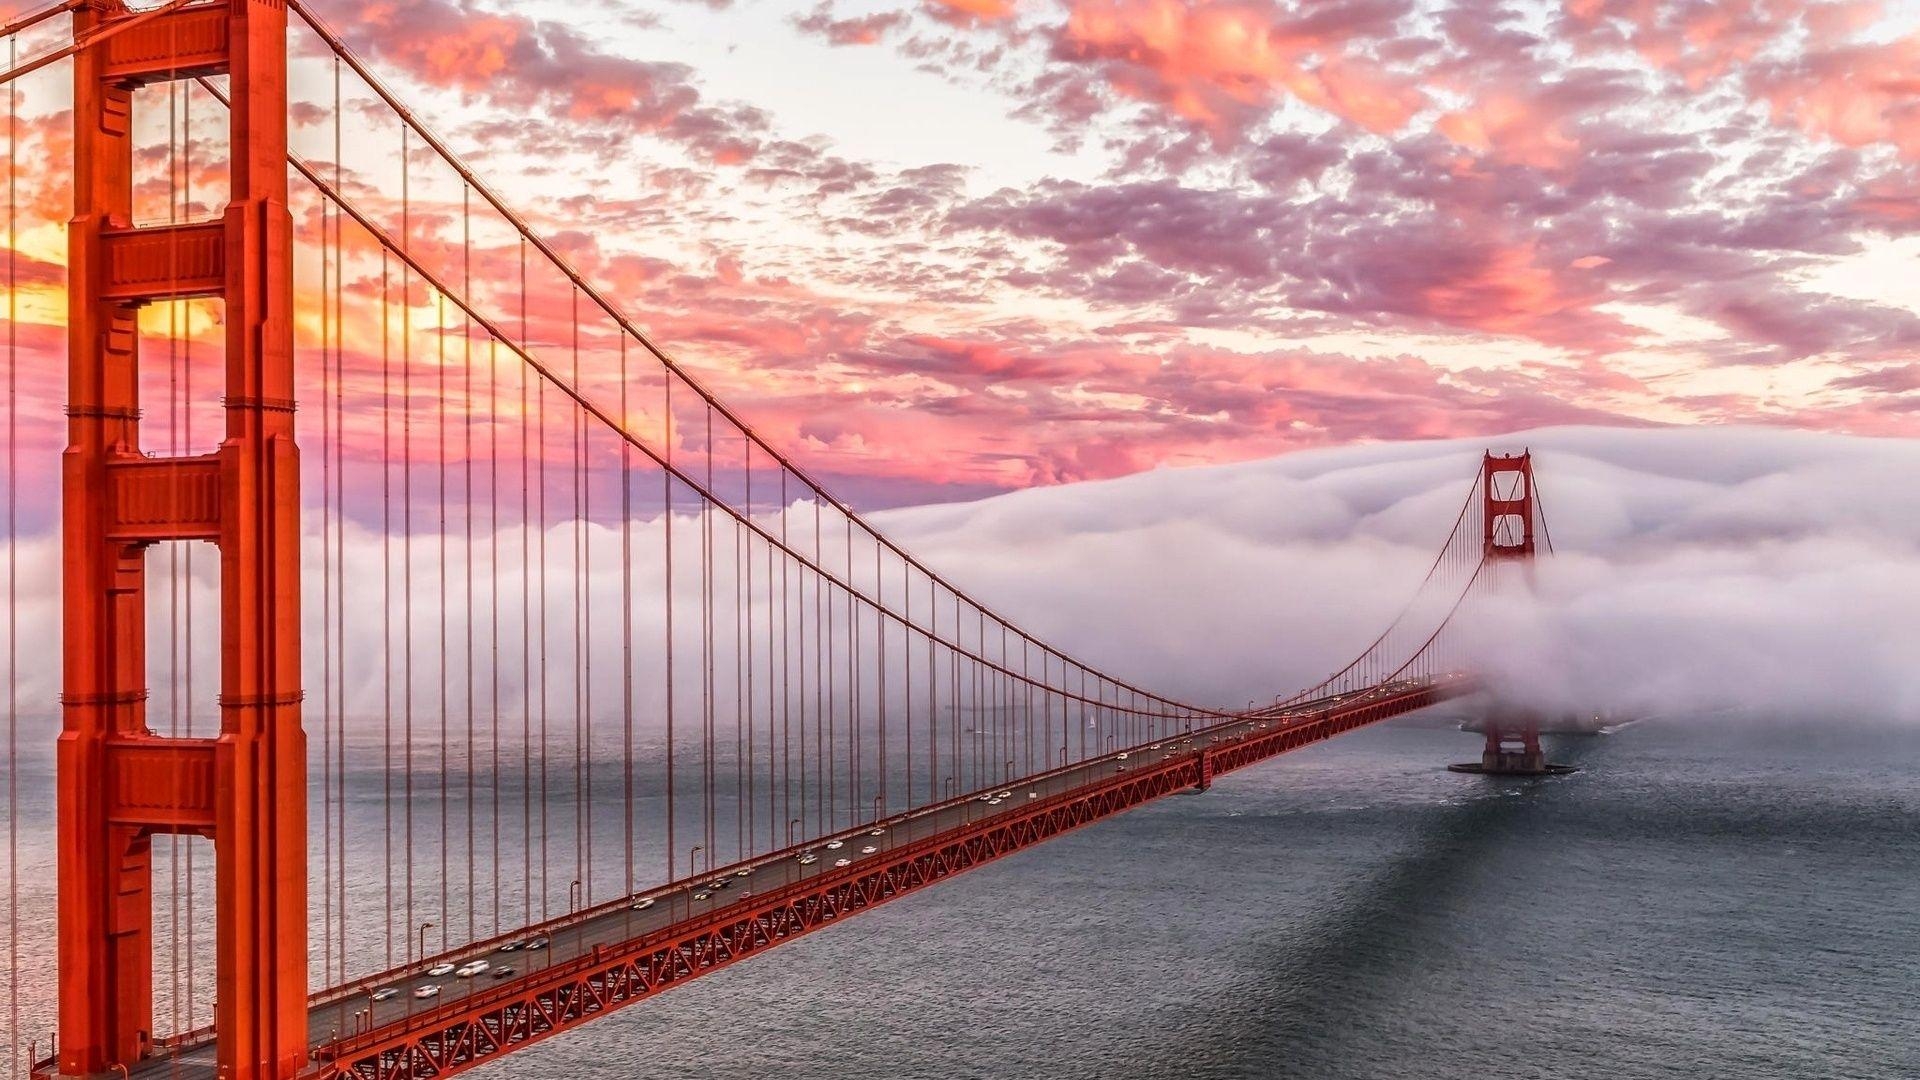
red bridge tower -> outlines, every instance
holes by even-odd
[[[1481,478],[1484,562],[1497,575],[1506,563],[1518,563],[1530,584],[1536,551],[1535,534],[1536,509],[1534,479],[1530,451],[1516,456],[1497,456],[1488,451],[1483,458]],[[1484,719],[1485,744],[1480,762],[1452,768],[1456,770],[1492,774],[1541,775],[1562,771],[1567,767],[1547,763],[1540,742],[1538,717],[1532,712],[1495,712]]]
[[[70,442],[63,461],[64,608],[63,723],[58,752],[59,1072],[75,1075],[112,1073],[150,1054],[153,1043],[151,836],[160,832],[211,837],[216,855],[216,1022],[220,1076],[228,1080],[293,1078],[307,1057],[305,749],[301,722],[299,500],[292,375],[292,224],[288,209],[286,11],[283,0],[225,0],[136,14],[115,0],[88,0],[74,12],[76,41],[99,35],[75,60],[74,216],[70,233]],[[167,738],[147,730],[144,553],[152,543],[214,542],[220,553],[220,731],[216,738]],[[132,221],[134,90],[142,85],[223,74],[232,84],[230,200],[222,219],[188,224],[135,227]],[[153,459],[143,454],[140,437],[138,308],[188,297],[220,297],[226,330],[223,443],[209,455]]]

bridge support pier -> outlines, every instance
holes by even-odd
[[[1540,742],[1538,722],[1531,717],[1516,723],[1489,720],[1485,726],[1486,742],[1480,762],[1455,763],[1448,766],[1451,771],[1492,775],[1537,776],[1565,774],[1576,770],[1572,766],[1547,762]]]

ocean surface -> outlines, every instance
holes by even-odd
[[[510,1058],[476,1077],[955,1078],[1568,1078],[1914,1078],[1920,1066],[1920,731],[1723,720],[1644,722],[1613,735],[1549,739],[1556,756],[1583,771],[1546,781],[1488,779],[1443,772],[1442,762],[1476,756],[1477,739],[1454,731],[1401,727],[1365,731],[1223,780],[1210,792],[1151,805],[882,908]]]
[[[1369,729],[1220,780],[1211,792],[1163,800],[880,908],[475,1071],[475,1078],[542,1080],[642,1077],[933,1080],[992,1078],[1687,1078],[1911,1080],[1920,1064],[1920,729],[1721,719],[1653,719],[1610,735],[1549,738],[1552,755],[1582,771],[1550,780],[1491,779],[1445,772],[1445,762],[1476,757],[1479,738],[1432,724]],[[22,775],[22,1032],[51,1027],[51,850],[34,792],[51,781],[37,764]],[[378,921],[380,897],[354,898],[354,918]]]

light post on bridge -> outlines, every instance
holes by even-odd
[[[799,824],[803,819],[796,817],[789,820],[787,824],[787,847],[791,849],[794,845],[793,833],[795,825]]]
[[[570,884],[570,913],[579,911],[581,904],[582,880],[575,878]]]
[[[418,952],[415,960],[424,960],[426,955],[424,941],[426,932],[437,924],[431,921],[426,921],[421,924],[418,934]]]
[[[690,919],[696,855],[704,849],[703,845],[693,845],[689,852],[689,872],[686,882],[681,891],[685,899],[686,914]]]

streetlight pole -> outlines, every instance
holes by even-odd
[[[787,824],[787,847],[790,848],[794,845],[793,833],[795,825],[799,824],[804,819],[797,817],[790,820]]]
[[[580,894],[582,885],[582,881],[577,878],[572,880],[570,887],[570,911],[578,911],[580,906]]]
[[[417,960],[424,960],[426,955],[424,943],[425,935],[428,929],[433,928],[436,924],[431,921],[421,923],[418,936],[419,942]]]
[[[691,916],[692,893],[694,889],[695,859],[696,855],[704,849],[703,845],[692,845],[689,852],[689,872],[687,880],[681,891],[685,899],[685,906],[687,918]]]

